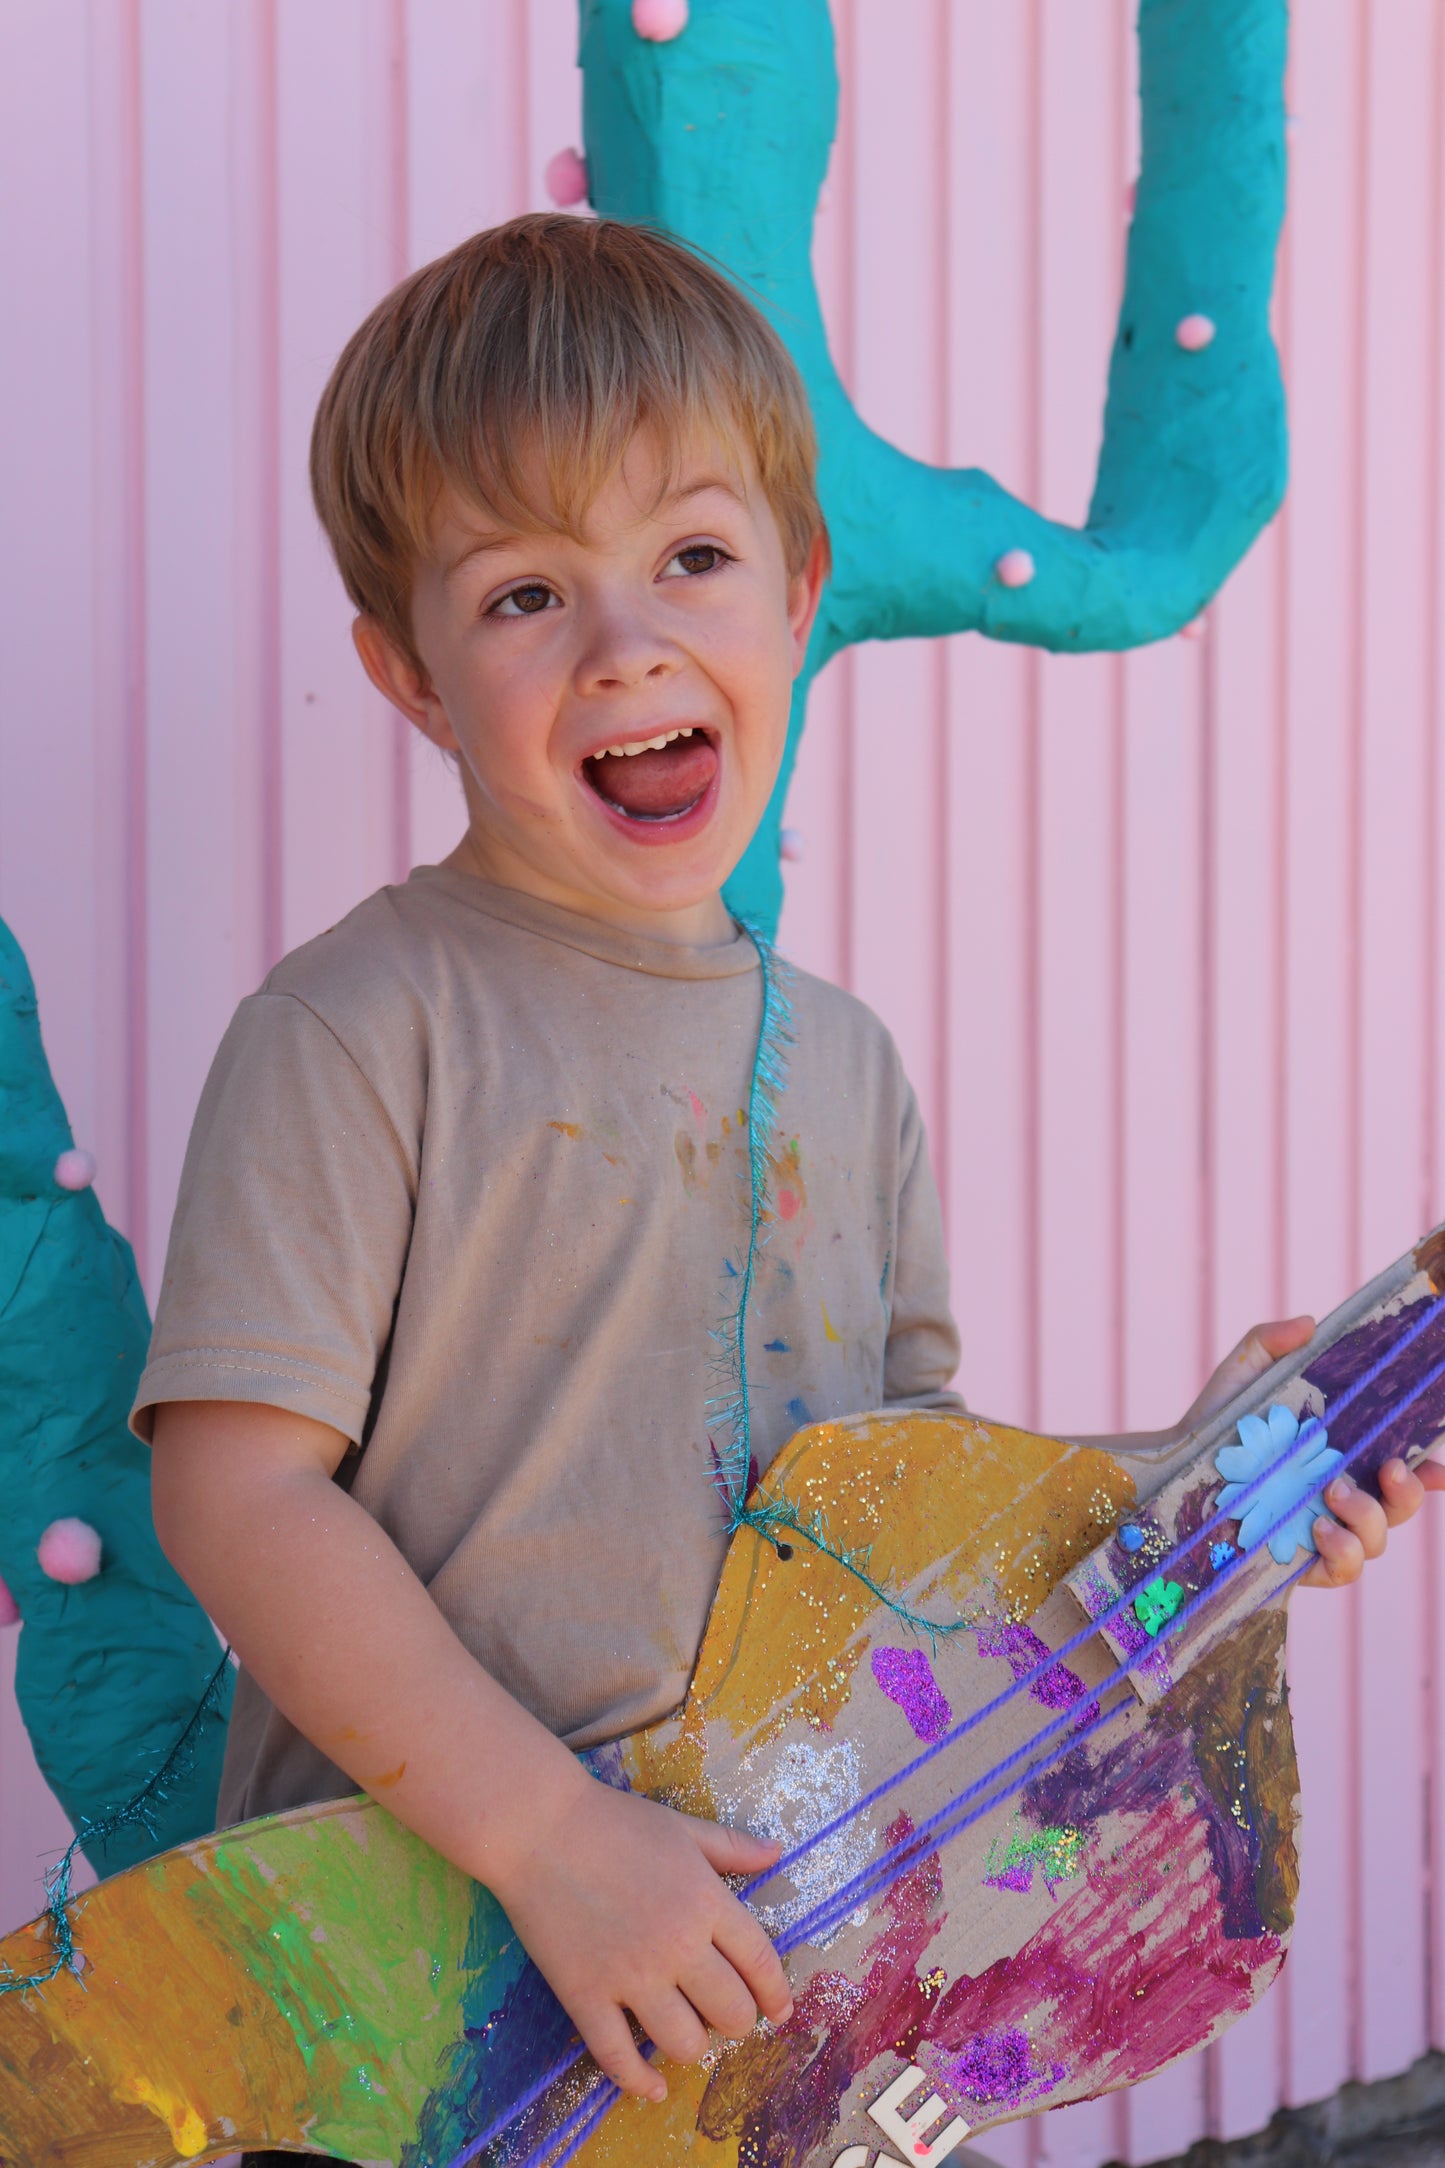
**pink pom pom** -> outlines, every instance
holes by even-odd
[[[0,1579],[0,1628],[16,1625],[20,1622],[20,1610],[8,1586]]]
[[[1012,589],[1021,588],[1031,583],[1035,576],[1036,569],[1035,562],[1030,552],[1022,548],[1014,548],[1004,553],[996,562],[994,573],[1002,586]]]
[[[632,24],[637,36],[654,41],[668,41],[679,35],[688,23],[688,0],[632,0]]]
[[[1192,641],[1197,641],[1203,638],[1207,629],[1207,617],[1201,613],[1197,618],[1180,628],[1178,637]]]
[[[1212,343],[1216,334],[1216,325],[1208,316],[1201,314],[1190,314],[1181,319],[1176,327],[1175,338],[1181,349],[1188,352],[1202,351]]]
[[[100,1570],[102,1550],[101,1538],[95,1529],[80,1519],[67,1517],[51,1523],[42,1535],[36,1552],[42,1571],[53,1580],[66,1585],[76,1585],[94,1578]]]
[[[91,1186],[96,1176],[97,1164],[92,1154],[83,1149],[71,1148],[60,1154],[53,1168],[53,1179],[60,1188],[73,1192],[83,1191]]]
[[[801,862],[805,854],[804,847],[804,839],[801,831],[791,827],[784,827],[780,832],[780,856],[785,862],[796,863]]]
[[[544,169],[544,184],[551,199],[558,207],[566,208],[588,200],[588,176],[585,161],[576,149],[570,147],[555,154]]]

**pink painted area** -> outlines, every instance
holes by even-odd
[[[1209,612],[1205,635],[1128,658],[1054,659],[971,641],[867,648],[821,679],[787,817],[807,848],[789,863],[784,946],[874,1003],[896,1033],[925,1110],[947,1218],[967,1390],[976,1407],[1047,1427],[1109,1429],[1170,1421],[1253,1318],[1329,1306],[1445,1210],[1445,765],[1439,745],[1445,666],[1445,172],[1441,13],[1431,0],[1321,0],[1293,11],[1291,207],[1277,306],[1295,433],[1289,507]],[[488,221],[546,203],[546,161],[580,136],[574,0],[259,0],[226,8],[30,0],[0,12],[0,274],[17,307],[0,409],[7,575],[0,587],[0,905],[32,956],[53,1060],[101,1199],[156,1286],[188,1122],[224,1019],[283,947],[316,933],[368,888],[450,848],[461,828],[454,777],[370,696],[348,646],[347,611],[305,497],[304,444],[317,394],[343,337],[392,280]],[[981,464],[1051,512],[1080,518],[1090,488],[1136,146],[1129,1],[837,0],[843,124],[815,249],[838,362],[868,419],[920,456]],[[1078,2168],[1161,2157],[1445,2044],[1445,1617],[1437,1587],[1445,1534],[1409,1531],[1359,1601],[1298,1600],[1290,1664],[1306,1801],[1300,1929],[1282,1985],[1219,2046],[1133,2093],[990,2136],[1003,2168]],[[0,1683],[0,1925],[28,1915],[65,1833]]]

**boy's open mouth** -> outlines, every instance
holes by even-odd
[[[582,762],[582,773],[592,789],[614,810],[635,821],[654,823],[680,819],[697,807],[717,774],[720,756],[703,727],[682,725],[660,732],[653,739],[612,746]]]

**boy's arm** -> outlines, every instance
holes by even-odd
[[[627,2011],[669,2059],[692,2061],[708,2047],[705,2025],[741,2038],[761,2011],[778,2023],[792,2010],[780,1962],[761,1926],[718,1877],[768,1866],[779,1848],[603,1786],[469,1655],[389,1536],[332,1478],[348,1446],[339,1430],[267,1405],[179,1401],[155,1410],[153,1509],[162,1546],[270,1698],[307,1738],[434,1848],[493,1891],[602,2068],[629,2092],[661,2099],[666,2084],[634,2046]]]

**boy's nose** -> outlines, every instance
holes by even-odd
[[[646,621],[646,615],[618,612],[596,626],[581,659],[578,673],[580,688],[586,692],[628,689],[672,675],[680,661],[674,643]]]

